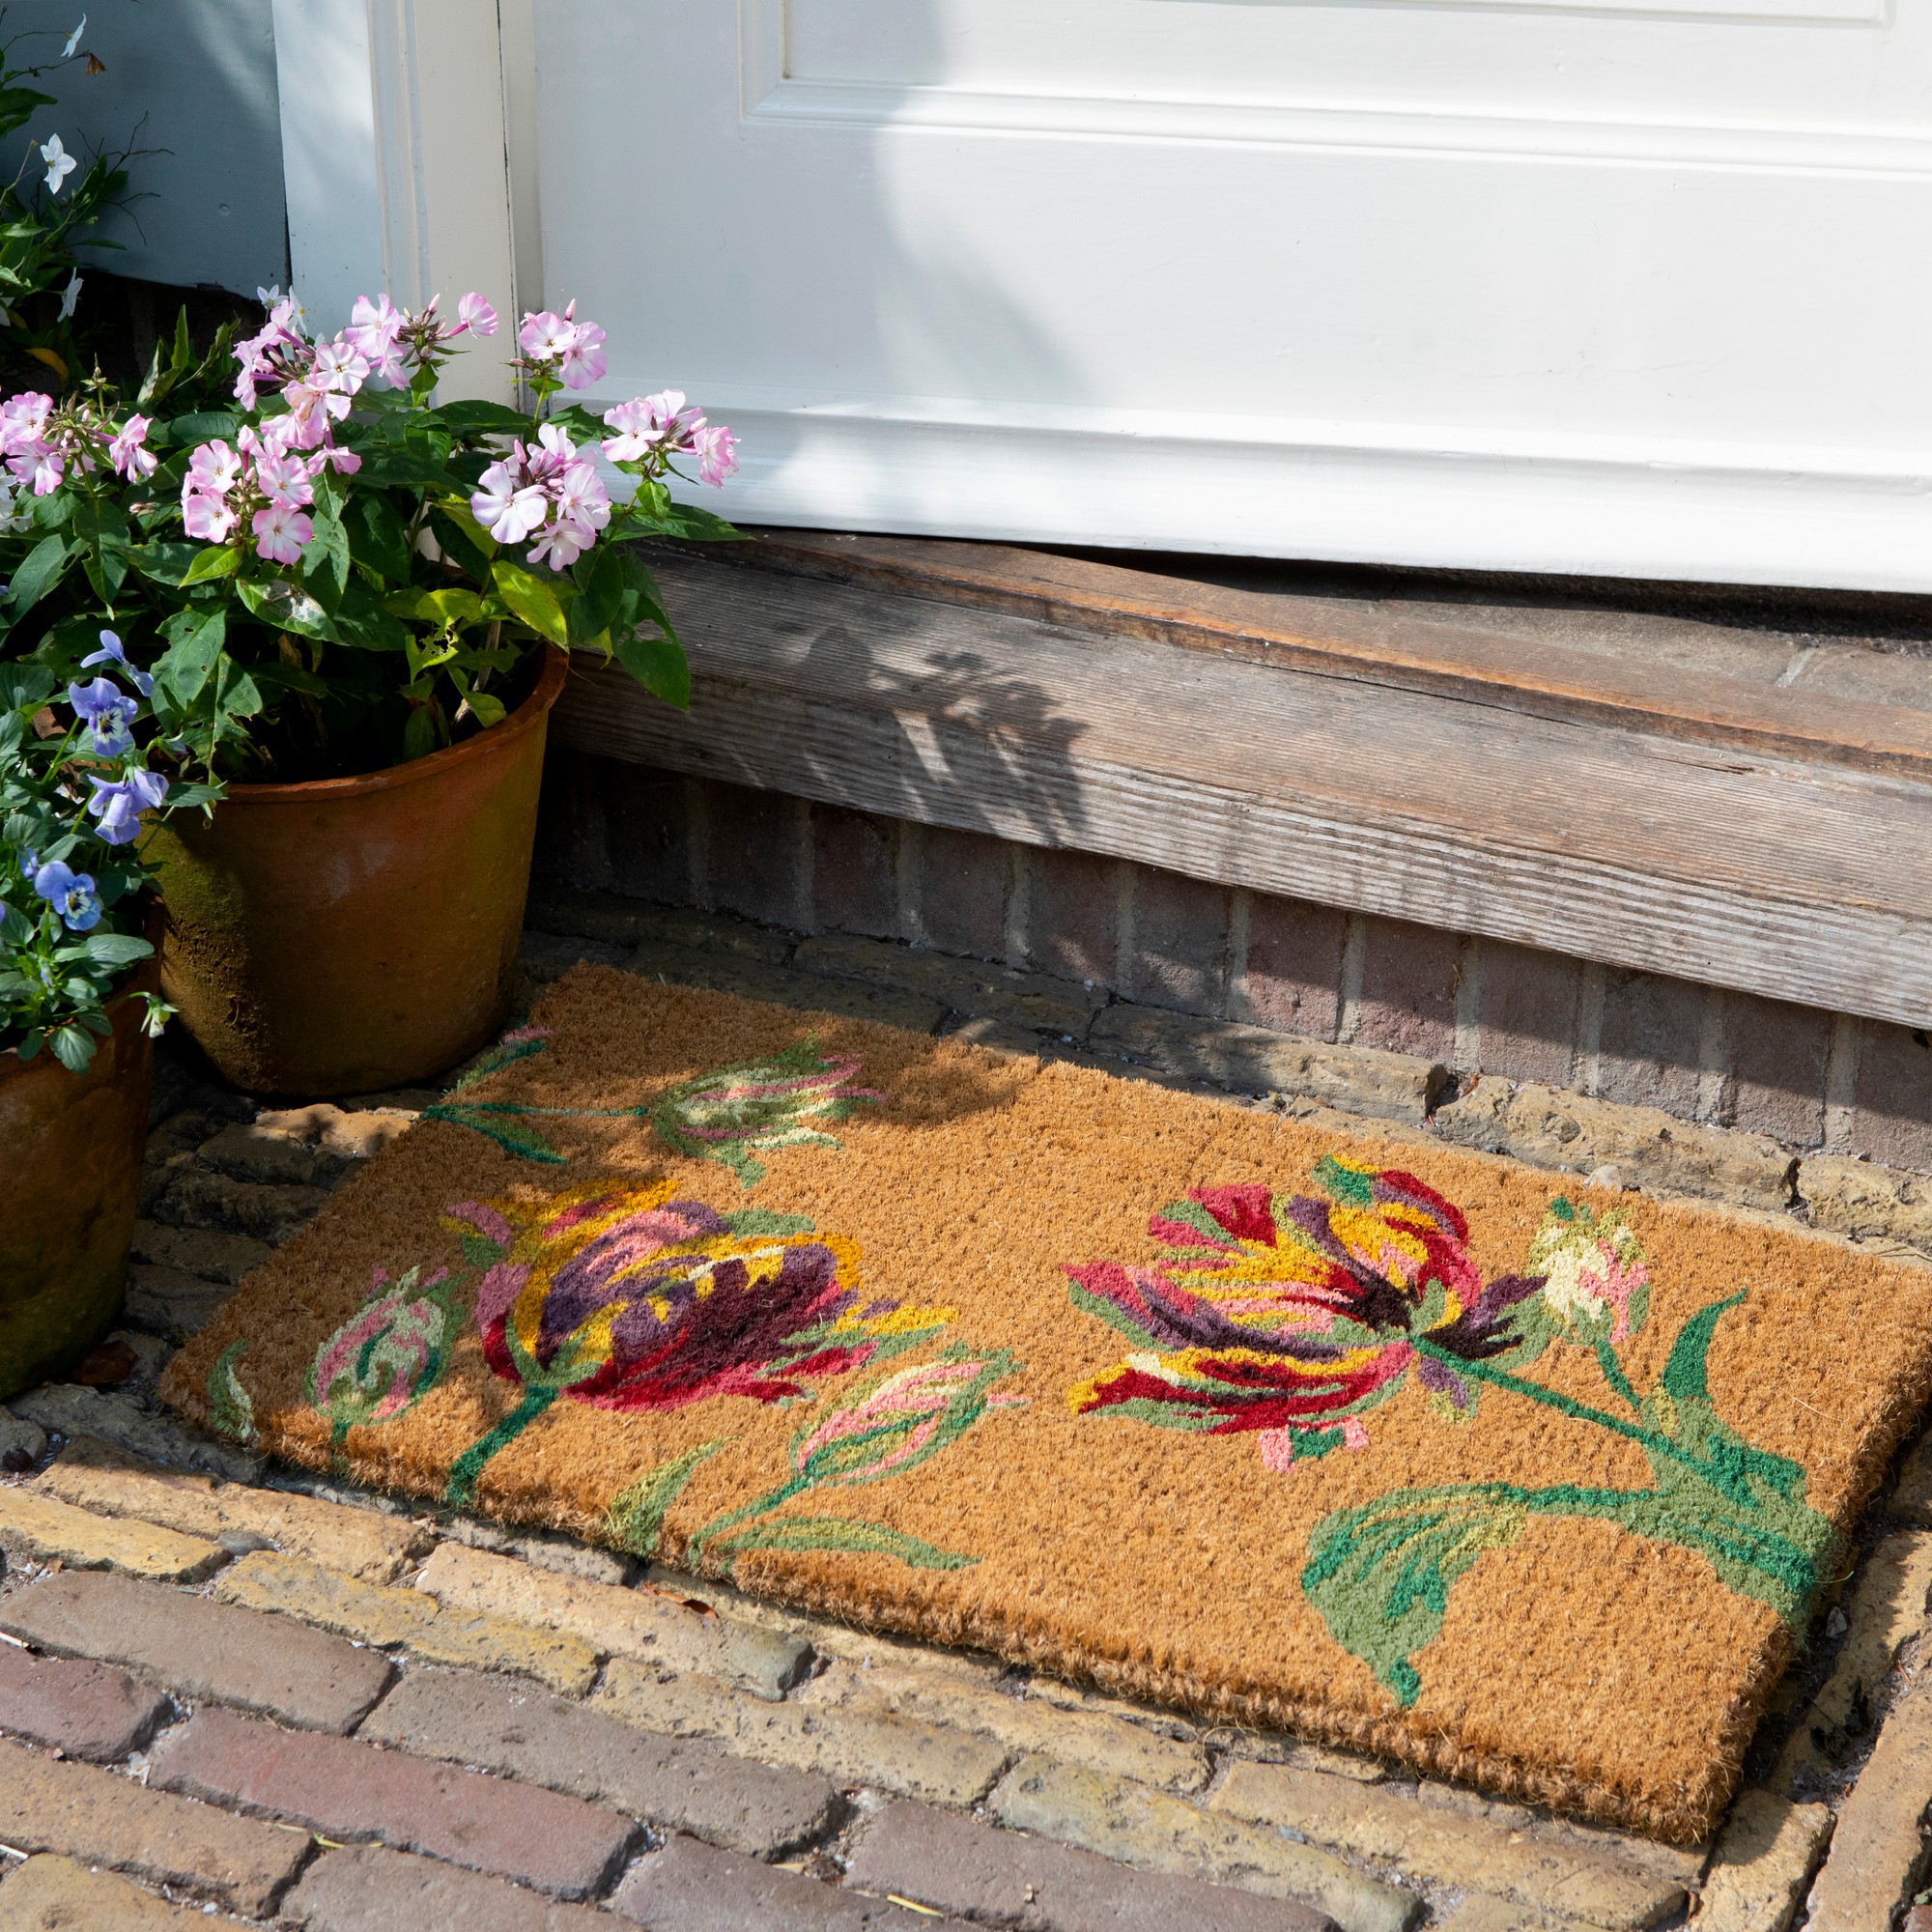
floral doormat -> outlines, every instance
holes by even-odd
[[[1236,1722],[1278,1725],[1674,1839],[1704,1835],[1728,1799],[1755,1720],[1841,1555],[1841,1541],[1932,1385],[1932,1301],[1921,1273],[1800,1232],[1622,1195],[1418,1139],[1346,1138],[1103,1074],[580,967],[493,1054],[259,1270],[170,1369],[167,1399],[197,1421],[312,1467],[596,1539],[806,1608],[1001,1656]]]

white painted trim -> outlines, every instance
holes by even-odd
[[[1908,128],[1871,129],[1474,115],[1439,107],[1345,107],[1317,103],[1251,105],[1210,101],[985,92],[937,87],[780,79],[762,93],[753,93],[759,71],[747,61],[747,118],[762,124],[1138,142],[1222,143],[1357,153],[1409,153],[1616,162],[1634,166],[1917,177],[1932,172],[1932,136]]]
[[[497,7],[484,0],[273,0],[294,283],[314,328],[330,333],[346,323],[355,296],[387,290],[399,303],[415,307],[440,292],[450,306],[468,288],[481,289],[513,324],[518,292]],[[443,393],[509,399],[501,338],[452,363]]]
[[[1001,408],[932,398],[815,402],[758,389],[707,389],[693,399],[740,434],[742,472],[723,493],[690,493],[743,521],[1021,541],[1177,549],[1445,567],[1932,592],[1932,454],[1534,433],[1478,436],[1456,426],[1293,421],[1071,407]],[[617,371],[599,386],[591,407],[661,386],[663,379]]]
[[[347,321],[355,294],[385,280],[384,195],[377,142],[370,18],[365,6],[338,0],[272,0],[292,285],[316,327],[331,332]]]

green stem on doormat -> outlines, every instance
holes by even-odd
[[[444,1493],[445,1503],[460,1507],[471,1507],[481,1471],[493,1457],[517,1437],[553,1404],[560,1391],[553,1385],[526,1389],[519,1405],[467,1449],[452,1466]]]

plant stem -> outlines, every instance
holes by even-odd
[[[701,1547],[722,1533],[780,1506],[811,1485],[804,1476],[794,1476],[785,1483],[752,1502],[716,1519],[692,1535],[688,1540],[687,1548],[694,1560],[698,1556]]]
[[[1484,1362],[1462,1357],[1422,1337],[1411,1337],[1411,1344],[1418,1351],[1439,1361],[1459,1375],[1465,1375],[1520,1394],[1577,1420],[1591,1422],[1682,1464],[1710,1479],[1714,1473],[1706,1462],[1687,1452],[1662,1433],[1628,1422],[1621,1418]]]
[[[473,1502],[476,1486],[484,1465],[549,1407],[560,1391],[554,1386],[527,1387],[519,1405],[467,1450],[452,1466],[444,1496],[445,1502],[466,1508]]]

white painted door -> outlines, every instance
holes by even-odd
[[[512,172],[526,187],[519,275],[540,241],[542,288],[609,328],[611,396],[675,383],[741,432],[745,464],[726,507],[746,520],[1463,566],[1932,590],[1932,0],[1465,0],[1454,5],[1241,0],[532,0],[527,43],[508,47]]]

